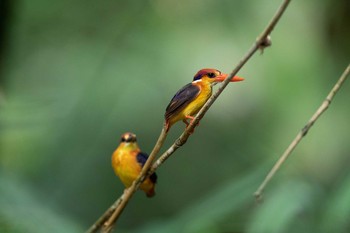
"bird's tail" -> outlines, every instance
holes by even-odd
[[[154,185],[151,189],[146,192],[146,196],[150,198],[154,196],[155,196],[155,190]]]

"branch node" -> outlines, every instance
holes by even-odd
[[[175,143],[176,146],[179,147],[183,145],[187,142],[187,138],[181,138],[181,137],[177,139]]]
[[[272,45],[271,36],[269,35],[265,36],[267,37],[262,38],[258,38],[257,41],[258,47],[261,53],[262,55],[263,53],[265,48],[270,47]]]
[[[302,137],[306,136],[306,134],[307,134],[310,127],[310,124],[309,123],[303,127],[301,131],[302,133]]]

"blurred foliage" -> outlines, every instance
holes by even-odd
[[[81,232],[88,228],[113,202],[122,193],[123,187],[111,169],[110,156],[118,144],[120,135],[128,130],[137,134],[141,148],[147,153],[151,150],[162,127],[164,110],[174,93],[191,79],[200,68],[213,67],[225,72],[230,72],[271,18],[280,4],[281,0],[245,1],[213,0],[173,1],[169,0],[119,1],[64,0],[60,1],[28,0],[1,0],[0,47],[0,232]],[[272,47],[266,50],[262,56],[254,56],[239,74],[247,80],[229,86],[212,107],[185,146],[158,170],[159,181],[156,198],[148,199],[140,192],[135,195],[120,219],[118,226],[123,232],[309,232],[350,232],[350,181],[348,172],[350,147],[349,140],[349,83],[345,83],[329,109],[320,119],[267,188],[263,205],[256,206],[253,193],[277,158],[321,103],[348,63],[350,54],[349,1],[293,1],[272,34]],[[170,132],[164,147],[171,145],[184,128],[184,124],[178,123]]]
[[[0,187],[0,206],[1,204],[0,214],[1,218],[0,227],[0,232],[38,232],[36,233],[44,232],[78,232],[83,230],[70,220],[62,216],[63,214],[57,211],[54,211],[50,208],[46,207],[46,203],[37,197],[35,197],[30,187],[14,179],[4,176],[0,177],[1,186]]]

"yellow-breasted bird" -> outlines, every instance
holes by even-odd
[[[200,69],[196,74],[193,79],[192,83],[190,83],[181,88],[174,96],[170,102],[166,109],[165,116],[165,128],[167,133],[172,125],[178,121],[182,120],[186,125],[187,128],[189,124],[187,121],[187,119],[193,120],[195,116],[210,97],[212,94],[212,87],[219,82],[224,81],[228,74],[222,74],[219,70],[213,69]],[[230,81],[231,82],[243,81],[244,79],[235,75]]]
[[[126,187],[130,187],[134,180],[138,177],[140,173],[142,168],[146,162],[148,158],[148,154],[141,152],[141,151],[136,141],[136,135],[132,133],[128,132],[122,135],[120,144],[114,152],[112,156],[112,166],[116,174],[122,182]],[[140,189],[144,191],[148,197],[153,197],[155,194],[155,185],[158,177],[155,172],[140,185]]]

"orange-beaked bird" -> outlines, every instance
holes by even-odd
[[[178,121],[182,120],[186,125],[187,128],[189,124],[186,119],[190,119],[192,123],[195,116],[210,97],[212,94],[212,87],[219,82],[224,81],[228,74],[222,74],[219,70],[213,69],[200,69],[196,74],[193,79],[192,83],[190,83],[181,88],[174,96],[170,102],[166,109],[165,116],[165,128],[167,133],[172,125]],[[243,81],[244,79],[235,75],[230,81],[231,82]]]
[[[130,187],[133,182],[139,175],[142,169],[148,158],[148,154],[141,152],[141,151],[136,141],[136,135],[132,133],[128,132],[122,135],[120,144],[114,152],[112,156],[112,166],[116,174],[122,182],[126,187]],[[153,197],[155,194],[155,185],[158,177],[155,172],[140,185],[140,189],[144,191],[148,197]]]

